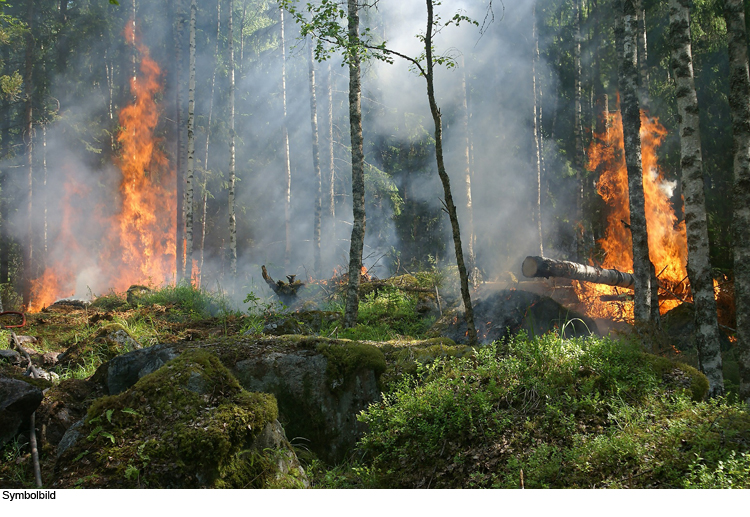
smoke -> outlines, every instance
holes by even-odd
[[[265,264],[274,278],[288,274],[313,275],[313,218],[317,183],[313,172],[307,47],[288,15],[286,29],[286,119],[282,110],[279,11],[272,1],[235,1],[235,44],[236,87],[238,279],[229,276],[227,176],[229,135],[226,4],[222,6],[219,54],[215,56],[216,4],[201,1],[198,12],[196,114],[195,247],[201,246],[202,183],[208,192],[202,287],[232,291],[241,300],[250,289],[261,293],[260,265]],[[478,265],[490,279],[508,270],[517,271],[523,257],[538,248],[532,216],[535,193],[532,76],[532,0],[494,4],[494,21],[480,29],[470,23],[445,27],[435,38],[436,53],[453,57],[460,67],[436,69],[435,86],[443,122],[446,163],[467,247],[469,237],[465,179],[466,133],[462,123],[463,102],[468,100],[473,217]],[[85,15],[101,25],[79,37],[67,69],[50,83],[48,95],[60,102],[59,118],[47,124],[47,185],[42,184],[37,130],[33,224],[35,250],[40,252],[47,241],[46,257],[35,262],[38,275],[55,268],[67,278],[55,296],[102,294],[115,286],[100,253],[122,199],[118,189],[122,176],[110,147],[119,112],[132,98],[128,88],[133,52],[121,32],[132,11],[126,4],[105,16],[107,7],[81,2],[70,14]],[[450,225],[441,209],[442,187],[437,175],[425,80],[405,61],[396,57],[393,64],[368,60],[363,67],[363,125],[368,184],[365,265],[382,277],[433,257],[446,264],[454,261]],[[347,265],[352,216],[348,108],[348,69],[334,56],[331,69],[333,105],[335,220],[328,218],[327,63],[315,63],[323,193],[322,278]],[[169,28],[175,13],[167,12],[163,2],[137,2],[136,32],[162,70],[156,143],[175,168],[173,89],[176,58]],[[425,31],[426,9],[422,3],[381,0],[377,9],[363,13],[361,22],[392,49],[415,58],[424,52],[418,36]],[[290,266],[285,268],[285,190],[282,125],[288,128],[292,181]],[[484,2],[448,1],[438,8],[443,23],[459,12],[484,24],[488,10]],[[549,104],[555,84],[551,70],[543,60],[536,65]],[[13,220],[14,236],[21,242],[27,234],[26,210],[20,205]],[[184,26],[182,100],[187,105],[187,22]],[[547,141],[547,153],[554,158],[559,152]],[[545,212],[545,224],[560,215]],[[205,142],[211,132],[207,168]],[[20,174],[14,188],[24,192]],[[213,98],[210,93],[215,69],[217,73]],[[174,278],[150,278],[155,284]]]

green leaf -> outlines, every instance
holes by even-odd
[[[106,438],[109,438],[114,445],[115,442],[115,437],[111,434],[105,431],[102,431],[101,434],[103,436]]]
[[[112,417],[114,410],[115,409],[110,409],[106,411],[106,416],[107,420],[111,425],[112,421]]]

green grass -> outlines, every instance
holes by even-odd
[[[435,321],[433,317],[421,318],[416,310],[417,302],[416,297],[391,286],[385,286],[377,291],[369,293],[360,300],[357,325],[349,329],[341,328],[341,324],[325,326],[321,330],[321,335],[347,339],[358,340],[387,341],[407,337],[415,339],[423,338],[425,333]],[[343,314],[343,302],[331,304],[328,309]]]

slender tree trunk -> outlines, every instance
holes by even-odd
[[[637,49],[636,43],[637,20],[634,0],[622,0],[622,9],[618,15],[622,16],[623,38],[623,57],[619,73],[619,83],[624,141],[624,147],[628,177],[630,216],[630,226],[632,238],[635,285],[634,297],[635,301],[634,316],[637,323],[651,322],[651,291],[652,267],[649,256],[648,239],[645,212],[645,202],[643,186],[643,175],[641,158],[640,123],[640,111],[637,91],[638,77],[636,58]]]
[[[48,253],[48,212],[47,201],[48,197],[47,186],[48,173],[47,162],[47,122],[46,120],[42,122],[42,169],[43,175],[42,182],[43,212],[43,244],[41,262],[43,269],[46,268]]]
[[[724,15],[727,25],[730,68],[730,92],[729,99],[732,122],[734,145],[734,180],[733,199],[734,221],[733,219],[735,297],[737,321],[737,346],[739,353],[740,380],[739,393],[740,399],[750,405],[750,76],[747,52],[747,40],[743,0],[725,0]]]
[[[544,255],[541,210],[541,194],[542,190],[541,175],[541,156],[540,119],[539,115],[540,109],[536,67],[539,60],[539,51],[536,12],[536,1],[532,9],[532,37],[534,48],[532,60],[532,79],[533,101],[533,134],[534,140],[536,172],[535,183],[534,218],[536,227],[538,242],[538,249],[540,257]]]
[[[424,39],[426,62],[426,71],[425,76],[427,83],[427,91],[429,103],[435,127],[435,145],[438,173],[444,190],[445,204],[451,223],[455,251],[460,280],[462,297],[465,309],[465,318],[467,323],[469,344],[474,345],[478,342],[468,282],[468,277],[464,260],[458,218],[452,196],[449,177],[445,168],[442,149],[442,138],[441,115],[435,99],[432,45],[434,15],[433,10],[433,0],[426,0],[428,14],[427,21],[427,26]]]
[[[32,34],[35,8],[34,0],[27,0],[27,18],[28,30],[26,36],[24,84],[25,90],[25,101],[23,131],[23,135],[25,146],[27,173],[27,191],[26,195],[27,215],[26,229],[27,233],[24,252],[24,273],[23,304],[27,309],[31,302],[31,283],[33,279],[33,164],[33,92],[34,38]]]
[[[326,125],[327,129],[328,159],[329,170],[328,171],[329,182],[328,187],[328,215],[330,219],[330,237],[332,245],[335,249],[337,239],[336,209],[335,204],[335,169],[334,152],[333,129],[333,81],[334,81],[331,63],[329,59],[327,71],[327,88],[328,104],[327,121]]]
[[[186,256],[185,277],[188,282],[192,282],[193,248],[193,204],[194,192],[193,185],[195,165],[195,136],[194,131],[195,123],[194,110],[195,102],[196,46],[196,19],[197,11],[196,0],[191,0],[190,10],[189,43],[189,75],[188,98],[187,145],[187,167],[185,211],[186,215]]]
[[[462,139],[461,143],[462,153],[461,159],[464,169],[463,173],[465,186],[466,204],[466,217],[468,228],[468,268],[471,282],[475,288],[478,281],[478,272],[476,264],[476,256],[474,246],[474,215],[472,199],[472,178],[469,121],[468,94],[466,83],[466,70],[464,57],[461,55],[459,67],[461,71],[460,114],[460,121],[462,128]]]
[[[716,304],[711,273],[708,229],[705,202],[698,101],[695,86],[692,60],[689,0],[669,0],[670,36],[673,45],[671,63],[675,78],[680,128],[682,185],[688,248],[688,271],[695,308],[696,341],[701,369],[709,380],[709,396],[723,395],[724,389]]]
[[[349,44],[353,49],[349,64],[349,106],[352,170],[352,191],[353,223],[350,242],[349,265],[349,280],[347,290],[344,319],[345,326],[349,328],[354,327],[357,321],[359,300],[358,291],[360,280],[366,223],[365,204],[364,163],[362,125],[361,100],[360,55],[356,46],[359,40],[359,17],[357,0],[348,0],[348,31]]]
[[[204,170],[202,188],[202,200],[201,237],[198,280],[198,286],[202,285],[202,276],[204,264],[207,209],[207,202],[208,196],[207,183],[209,172],[209,152],[211,128],[214,102],[214,98],[219,52],[219,40],[221,33],[221,0],[217,0],[217,26],[214,56],[214,66],[212,75],[211,90],[208,115],[206,127],[206,136],[204,166]]]
[[[67,32],[68,12],[68,8],[69,0],[59,0],[59,20],[60,28],[58,40],[58,48],[57,67],[58,73],[64,73],[67,68],[67,62],[69,50],[68,40],[69,36]]]
[[[584,151],[582,117],[582,94],[581,35],[582,13],[581,0],[576,0],[574,14],[574,30],[575,34],[574,51],[574,134],[575,148],[574,161],[576,173],[576,213],[575,218],[577,242],[576,252],[578,261],[583,260],[585,255],[584,245],[583,201],[584,183]]]
[[[308,47],[309,76],[310,94],[312,142],[313,166],[315,177],[316,193],[314,213],[313,238],[314,273],[317,278],[321,278],[322,271],[321,258],[321,230],[322,208],[322,177],[320,163],[319,140],[317,109],[317,104],[314,61],[312,40],[308,40]]]
[[[11,243],[10,234],[8,224],[9,215],[8,196],[8,179],[7,168],[0,173],[0,217],[2,226],[0,228],[0,285],[4,284],[9,282],[10,258],[10,254],[9,250]],[[2,131],[0,134],[0,162],[7,160],[10,152],[10,133],[11,105],[8,99],[4,97],[2,99]],[[9,55],[8,47],[4,46],[2,50],[3,61],[6,63]]]
[[[280,25],[281,35],[280,48],[281,46],[282,68],[282,102],[283,108],[282,131],[282,139],[285,181],[284,213],[285,229],[285,246],[284,263],[286,271],[290,268],[291,252],[291,177],[290,156],[287,113],[286,82],[286,63],[284,9],[280,10],[281,21]]]
[[[639,72],[640,84],[640,89],[639,91],[641,103],[644,109],[647,109],[650,103],[648,66],[647,61],[647,39],[646,16],[646,12],[642,5],[642,0],[636,0],[636,7],[638,19],[637,41],[638,53],[637,59]]]
[[[176,167],[176,279],[179,283],[185,276],[185,217],[185,184],[185,172],[183,168],[184,141],[182,133],[182,50],[183,14],[181,6],[182,0],[176,0],[176,26],[174,36],[175,58],[175,77],[174,82],[176,107],[175,111],[176,155],[175,161]]]
[[[229,177],[228,194],[229,216],[229,241],[230,263],[230,273],[232,278],[236,277],[237,269],[237,246],[236,225],[235,202],[235,142],[236,138],[235,129],[235,71],[233,26],[234,0],[229,0],[228,31],[230,85],[229,100],[230,122],[229,157]]]

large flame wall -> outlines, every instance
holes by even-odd
[[[76,183],[74,172],[63,167],[62,173],[68,177],[61,203],[61,230],[56,239],[63,251],[52,257],[42,276],[33,283],[31,303],[27,310],[35,312],[59,298],[73,295],[78,288],[76,282],[82,272],[89,271],[89,277],[96,279],[95,285],[89,285],[89,289],[112,289],[123,291],[133,284],[152,283],[157,285],[175,279],[175,216],[176,202],[173,188],[175,173],[161,148],[161,142],[155,135],[161,112],[155,99],[161,90],[161,71],[145,47],[133,36],[131,23],[126,26],[126,39],[136,45],[140,57],[139,76],[131,78],[130,90],[134,100],[119,113],[120,130],[116,138],[121,150],[115,164],[121,174],[118,193],[110,195],[117,205],[114,215],[106,215],[108,207],[98,206],[93,213],[82,214],[79,209],[81,200],[89,195],[90,188]],[[84,236],[76,233],[72,228],[82,228],[82,220],[86,220],[87,233],[104,236],[96,242],[87,242],[85,246],[96,247],[81,253]]]

